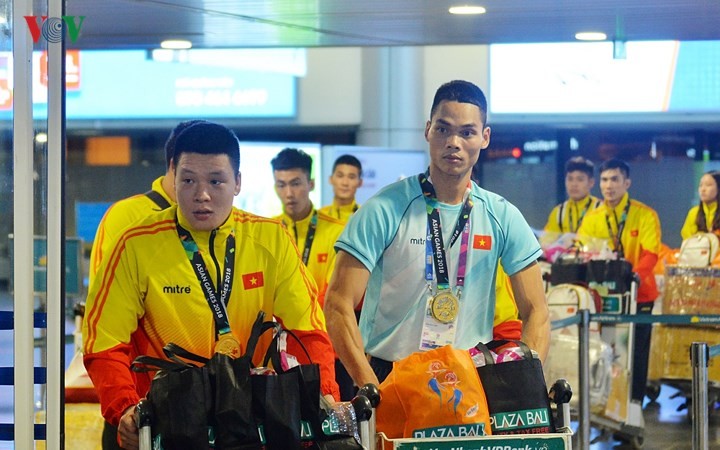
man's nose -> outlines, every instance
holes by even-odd
[[[459,138],[460,137],[455,134],[450,134],[447,139],[446,144],[448,148],[459,148]]]
[[[199,185],[196,191],[195,196],[195,201],[198,202],[206,202],[210,200],[210,196],[208,191],[206,187],[203,185]]]
[[[280,189],[281,196],[285,198],[291,198],[292,196],[292,190],[289,186],[285,186]]]

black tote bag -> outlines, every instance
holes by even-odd
[[[208,416],[212,408],[210,380],[208,370],[204,367],[197,367],[191,364],[175,361],[171,361],[145,356],[138,356],[132,364],[132,370],[139,372],[158,370],[152,381],[147,397],[150,402],[153,418],[152,433],[154,438],[159,435],[164,450],[208,449]]]
[[[560,284],[569,283],[587,282],[587,263],[580,258],[561,258],[551,264],[550,280],[552,285],[555,286]]]
[[[486,365],[476,368],[485,390],[491,421],[491,427],[493,435],[540,433],[553,433],[555,429],[548,393],[540,360],[533,357],[531,351],[527,345],[519,341],[507,341],[502,340],[490,342],[486,345],[481,342],[474,347],[484,354]],[[522,349],[523,359],[499,363],[495,363],[490,351],[509,343],[514,343]]]
[[[622,294],[630,291],[630,287],[634,277],[631,263],[624,259],[616,259],[614,260],[592,260],[588,262],[587,277],[588,283],[602,285],[608,288],[608,293],[613,294]]]

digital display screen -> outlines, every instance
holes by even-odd
[[[490,73],[489,106],[493,121],[500,121],[507,114],[641,113],[720,113],[720,41],[640,41],[624,43],[624,57],[616,59],[612,42],[525,44],[495,44],[490,46],[489,69]]]
[[[66,115],[68,119],[133,119],[202,117],[207,118],[283,118],[296,116],[297,77],[305,74],[305,51],[301,49],[231,50],[189,50],[184,53],[158,53],[141,50],[82,51],[72,50],[66,54]],[[33,52],[33,90],[34,118],[39,119],[47,117],[47,53]],[[12,55],[8,52],[0,52],[0,118],[10,118],[12,113]]]

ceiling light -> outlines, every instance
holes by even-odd
[[[36,143],[46,143],[48,140],[48,135],[42,131],[35,136]]]
[[[166,49],[172,49],[176,50],[183,49],[189,49],[192,47],[192,43],[187,40],[166,40],[161,42],[161,48]]]
[[[449,13],[453,14],[464,15],[479,14],[483,14],[487,11],[484,7],[480,6],[462,5],[464,6],[454,6],[449,8]]]
[[[606,34],[601,32],[580,32],[575,34],[575,39],[583,41],[602,41],[607,39]]]

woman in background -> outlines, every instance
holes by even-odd
[[[720,235],[720,215],[718,209],[718,198],[720,182],[720,171],[711,171],[706,173],[701,177],[698,189],[700,200],[699,204],[691,208],[688,213],[681,231],[681,235],[683,240],[698,232],[710,232]]]

